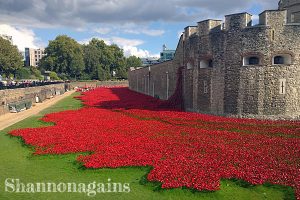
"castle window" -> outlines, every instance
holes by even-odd
[[[208,86],[207,81],[203,81],[203,90],[204,94],[207,94],[208,92]]]
[[[300,23],[300,12],[296,12],[292,14],[291,17],[291,22],[294,23]]]
[[[279,79],[279,94],[286,94],[286,79]]]
[[[272,32],[272,36],[270,37],[272,37],[272,41],[276,40],[275,39],[275,30],[273,28]]]
[[[212,68],[213,66],[213,61],[211,60],[209,60],[208,65],[208,67]]]
[[[260,65],[260,58],[256,56],[246,56],[248,57],[244,57],[243,60],[243,66],[254,65]]]
[[[192,64],[190,63],[191,62],[187,63],[187,68],[188,70],[193,68]]]
[[[284,57],[282,56],[275,56],[274,59],[274,64],[284,64]]]
[[[213,60],[211,59],[207,59],[209,60],[201,60],[200,63],[200,68],[213,68]]]
[[[292,59],[291,55],[287,54],[283,54],[285,55],[277,55],[273,57],[273,65],[288,65],[292,63],[292,61],[291,63]]]

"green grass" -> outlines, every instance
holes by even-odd
[[[79,154],[60,155],[56,156],[51,155],[41,156],[32,156],[33,148],[24,145],[21,139],[16,137],[10,137],[7,133],[8,131],[19,128],[46,126],[52,125],[39,120],[44,114],[58,111],[74,109],[79,109],[82,105],[80,101],[73,98],[77,93],[62,100],[55,105],[41,112],[39,115],[28,118],[0,132],[0,200],[25,200],[30,199],[35,200],[70,199],[70,200],[83,199],[141,199],[145,200],[152,199],[221,199],[242,199],[259,200],[268,199],[272,200],[289,199],[294,199],[293,189],[286,187],[274,186],[266,184],[262,186],[252,186],[242,181],[232,180],[221,180],[221,190],[214,192],[203,192],[187,189],[173,189],[167,190],[161,189],[159,183],[152,183],[147,181],[146,176],[152,168],[146,167],[132,167],[113,169],[84,169],[76,162],[76,158]],[[131,193],[98,193],[96,197],[89,197],[85,194],[81,193],[37,193],[33,194],[23,193],[11,193],[5,192],[5,187],[4,183],[6,178],[16,178],[25,183],[36,182],[53,182],[58,183],[62,182],[89,183],[95,181],[100,183],[102,182],[106,183],[108,178],[112,179],[112,182],[130,183]]]

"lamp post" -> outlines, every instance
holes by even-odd
[[[149,65],[148,70],[148,95],[150,95],[150,86],[151,72],[151,68]]]
[[[167,86],[166,88],[167,88],[166,92],[167,100],[169,99],[169,74],[170,73],[166,72],[166,78],[167,84],[166,82]]]
[[[138,76],[138,72],[137,75],[136,80],[137,78],[136,83],[136,90],[139,91],[139,85]]]
[[[147,86],[145,85],[147,84],[146,75],[144,75],[144,93],[146,94],[147,93],[146,90]]]

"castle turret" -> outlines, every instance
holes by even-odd
[[[217,20],[209,19],[207,20],[203,20],[205,21],[198,22],[198,30],[199,36],[207,35],[211,32],[215,30],[217,30],[215,31],[221,30],[222,22],[221,20]]]
[[[237,14],[226,15],[225,18],[225,28],[226,30],[235,29],[242,29],[244,28],[252,25],[252,15],[248,13],[239,13]]]
[[[287,23],[300,23],[300,1],[298,0],[280,0],[279,3],[279,10],[287,10]]]

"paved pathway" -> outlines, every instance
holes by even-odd
[[[55,96],[54,98],[47,100],[42,103],[35,104],[33,107],[28,110],[23,111],[18,113],[9,113],[2,115],[0,115],[0,131],[20,121],[29,117],[37,114],[41,111],[53,105],[62,99],[68,96],[69,96],[75,92],[75,90],[71,91],[69,91],[59,96]]]

